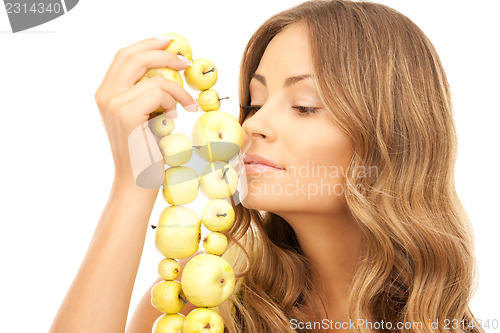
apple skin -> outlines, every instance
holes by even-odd
[[[155,135],[161,138],[166,136],[172,133],[175,128],[175,124],[174,120],[170,118],[164,113],[162,113],[150,120],[148,123],[151,130]]]
[[[216,161],[207,165],[202,172],[200,179],[199,177],[200,190],[208,199],[224,199],[233,195],[237,189],[238,181],[238,174],[232,166],[222,161]]]
[[[183,80],[181,74],[177,71],[173,69],[166,67],[162,67],[158,68],[152,68],[148,69],[144,75],[140,78],[138,82],[142,81],[148,78],[155,77],[153,76],[161,75],[167,79],[174,81],[182,87],[184,87]]]
[[[193,141],[194,151],[203,159],[210,162],[219,161],[229,162],[233,157],[239,153],[243,140],[243,131],[241,126],[235,117],[228,113],[220,111],[205,112],[198,118],[193,127],[192,137]]]
[[[156,284],[151,290],[151,302],[154,307],[158,310],[165,313],[174,314],[179,312],[183,309],[184,305],[185,296],[183,292],[181,283],[178,281],[172,280],[174,281],[163,281]]]
[[[224,323],[222,317],[216,312],[210,309],[202,308],[196,308],[189,313],[186,317],[184,322],[183,333],[224,333]]]
[[[165,50],[175,54],[180,54],[189,59],[190,60],[192,60],[192,50],[186,38],[176,33],[169,33],[165,34],[174,38],[175,39],[171,40],[169,44]]]
[[[199,93],[197,100],[202,110],[206,112],[215,111],[219,110],[221,102],[220,103],[219,94],[213,89],[208,89]]]
[[[192,202],[198,197],[199,189],[199,179],[197,171],[189,167],[183,166],[169,167],[165,172],[163,187],[163,196],[166,202],[172,205],[183,205]]]
[[[188,163],[191,158],[193,153],[193,149],[191,141],[187,135],[183,133],[175,133],[162,137],[158,144],[164,158],[165,163],[171,166],[179,166]]]
[[[169,258],[182,259],[190,257],[198,251],[201,234],[201,221],[197,213],[187,207],[179,206],[169,206],[163,210],[160,216],[160,220],[156,230],[155,241],[155,245],[158,251],[165,257]]]
[[[198,307],[215,307],[221,304],[230,297],[234,290],[235,284],[235,277],[233,269],[226,259],[213,254],[200,254],[190,259],[185,266],[181,278],[182,289],[189,302]]]
[[[207,253],[216,255],[221,256],[225,251],[227,247],[227,238],[223,233],[217,232],[212,232],[205,236],[202,243],[204,248],[207,252]]]
[[[224,232],[228,230],[233,226],[235,219],[235,214],[234,209],[229,202],[223,199],[211,199],[205,206],[202,212],[201,216],[201,220],[203,224],[208,230],[213,231],[220,232]]]
[[[215,84],[217,80],[218,74],[217,70],[215,66],[210,60],[203,58],[199,58],[191,62],[193,65],[184,70],[184,78],[186,79],[186,83],[194,90],[198,90],[202,91],[211,88]]]
[[[164,313],[163,315],[159,316],[153,324],[152,333],[177,333],[182,332],[185,320],[185,316],[179,313],[171,314]]]
[[[165,258],[160,261],[160,262],[158,266],[158,272],[161,278],[165,280],[175,280],[179,275],[181,271],[181,267],[179,263],[174,259],[170,258]]]

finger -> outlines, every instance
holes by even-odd
[[[201,111],[201,109],[195,99],[183,88],[179,84],[160,75],[159,75],[143,80],[137,83],[131,88],[127,92],[130,100],[134,99],[148,91],[155,88],[159,88],[163,90],[172,96],[175,100],[179,102],[186,111],[192,112]]]
[[[139,95],[123,104],[120,110],[121,113],[120,118],[126,123],[140,124],[148,120],[151,113],[158,109],[158,107],[162,107],[171,116],[175,115],[170,112],[176,109],[177,102],[170,94],[159,88],[152,88],[140,95]]]
[[[129,87],[133,84],[145,73],[148,68],[157,67],[169,67],[178,70],[182,70],[187,68],[188,64],[172,53],[165,50],[170,42],[170,39],[160,40],[154,38],[150,38],[121,49],[116,53],[115,57],[106,74],[105,80],[113,83],[114,88],[123,90]]]
[[[161,35],[161,39],[157,38],[148,38],[132,44],[128,46],[123,48],[117,52],[123,51],[124,53],[128,53],[133,54],[145,51],[152,50],[158,50],[165,49],[174,37],[166,35]]]
[[[118,73],[117,80],[125,82],[128,84],[134,84],[143,76],[148,69],[165,67],[180,71],[184,70],[190,66],[191,62],[189,59],[181,55],[177,55],[167,51],[161,50],[152,50],[136,54],[135,56],[130,57],[128,61],[123,64],[123,69]]]

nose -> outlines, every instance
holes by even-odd
[[[276,129],[271,116],[265,106],[263,106],[252,115],[248,115],[246,119],[242,122],[242,129],[246,137],[253,141],[261,139],[268,141],[273,141],[276,137]]]

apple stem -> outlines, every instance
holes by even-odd
[[[215,68],[211,68],[211,69],[205,72],[202,72],[204,75],[210,73],[210,72],[214,72],[215,70]]]
[[[220,216],[224,217],[227,216],[227,213],[222,214],[218,213],[215,215],[218,217],[222,217]]]
[[[202,148],[201,147],[201,145],[196,145],[198,146],[191,146],[198,149]]]
[[[203,328],[206,329],[210,329],[211,327],[210,323],[206,323]]]
[[[155,225],[151,225],[151,228],[154,229],[157,227]]]
[[[230,168],[226,168],[221,178],[222,179],[224,179],[225,175],[229,169]]]
[[[178,297],[183,301],[183,302],[185,305],[188,301],[181,296]]]
[[[217,100],[221,101],[219,100],[229,99],[228,95],[227,97],[220,98]]]

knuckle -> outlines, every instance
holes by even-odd
[[[131,53],[128,47],[123,47],[116,52],[115,59],[126,59],[130,57],[131,55]]]

